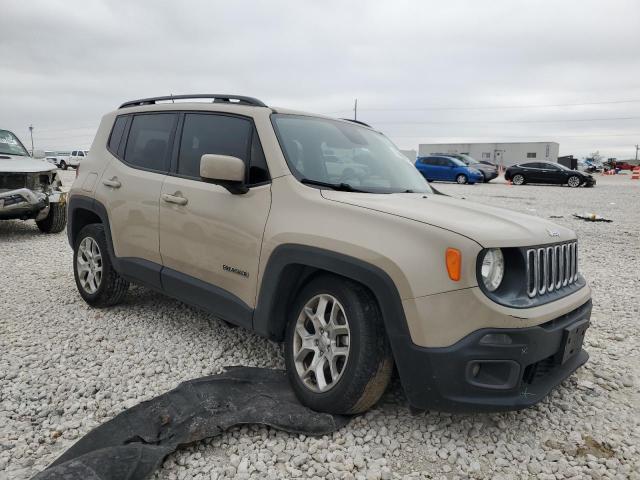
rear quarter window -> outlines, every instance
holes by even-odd
[[[120,116],[116,118],[112,130],[108,143],[107,148],[114,156],[118,156],[118,151],[125,129],[127,121],[127,116]]]

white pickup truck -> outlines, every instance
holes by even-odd
[[[88,150],[73,150],[70,152],[59,152],[53,157],[48,157],[55,159],[55,163],[61,170],[66,170],[70,167],[77,168],[79,164],[88,154]]]

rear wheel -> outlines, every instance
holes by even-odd
[[[522,185],[525,183],[525,179],[523,175],[519,174],[515,174],[512,179],[512,183],[515,185]]]
[[[68,167],[65,161],[63,159],[60,163],[60,167],[58,168],[61,168],[63,170],[67,170]]]
[[[315,410],[338,414],[356,414],[366,411],[376,403],[387,387],[392,373],[393,363],[390,347],[383,324],[381,312],[373,295],[362,285],[340,277],[325,275],[313,279],[299,294],[291,311],[286,333],[285,358],[288,376],[295,392],[301,402]]]
[[[569,177],[567,181],[568,186],[574,188],[579,187],[581,183],[581,179],[577,176],[575,175],[573,175]]]
[[[58,233],[65,229],[66,223],[66,211],[65,204],[55,203],[51,203],[49,207],[49,213],[45,218],[36,222],[37,225],[40,231],[44,233]]]
[[[129,282],[123,279],[113,268],[109,255],[103,224],[91,224],[84,227],[76,238],[74,248],[74,276],[78,290],[84,300],[90,305],[96,307],[105,307],[114,305],[120,302],[128,290]]]
[[[468,183],[468,179],[466,175],[462,174],[458,174],[456,178],[456,182],[459,184],[466,184]]]

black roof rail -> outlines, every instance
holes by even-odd
[[[119,106],[119,109],[130,107],[148,105],[152,105],[159,101],[167,101],[191,99],[212,99],[214,103],[225,103],[241,105],[245,105],[263,107],[268,107],[263,102],[255,98],[251,97],[236,95],[214,94],[189,94],[185,95],[173,95],[145,98],[126,102]]]
[[[364,122],[358,120],[345,118],[341,118],[341,120],[343,120],[359,124],[367,127],[372,128],[374,128],[370,125]]]

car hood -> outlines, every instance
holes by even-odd
[[[369,194],[322,190],[322,196],[326,199],[397,216],[452,231],[475,241],[483,247],[515,247],[539,245],[576,239],[575,233],[571,230],[541,218],[443,195],[431,194]]]
[[[472,164],[468,166],[482,171],[486,171],[493,172],[497,171],[497,168],[493,166],[477,163],[479,164]]]
[[[0,154],[0,173],[35,173],[56,170],[56,167],[44,159],[37,159],[30,157]]]

